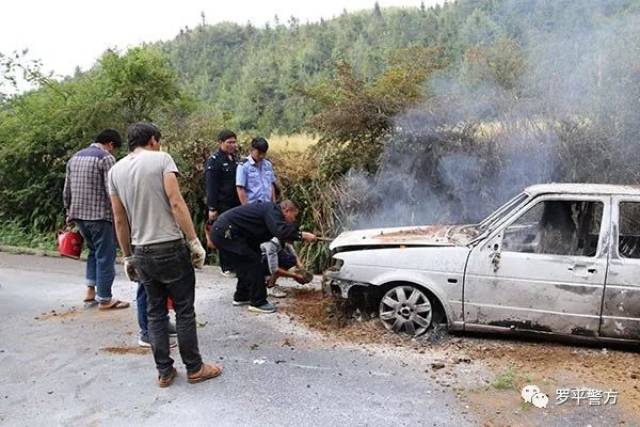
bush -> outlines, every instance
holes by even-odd
[[[25,247],[37,249],[53,251],[57,250],[56,234],[54,232],[44,233],[31,229],[26,229],[19,225],[19,223],[15,221],[0,223],[0,245],[20,247]]]

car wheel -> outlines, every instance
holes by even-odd
[[[386,292],[381,301],[379,307],[379,316],[384,326],[389,330],[402,334],[413,336],[417,336],[422,334],[428,330],[432,323],[433,311],[431,302],[425,293],[418,288],[410,285],[401,285],[393,288]]]

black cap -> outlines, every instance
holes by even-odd
[[[267,152],[269,147],[268,143],[266,139],[262,137],[257,137],[251,140],[251,148],[256,149],[262,153],[266,153]]]

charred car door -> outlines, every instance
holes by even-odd
[[[613,232],[613,239],[611,239],[611,253],[607,278],[605,287],[600,332],[600,336],[637,340],[640,336],[640,198],[628,196],[614,196],[612,206]]]
[[[594,336],[598,333],[603,292],[607,268],[608,248],[606,240],[610,233],[611,196],[553,195],[541,195],[529,202],[473,249],[470,255],[465,274],[463,306],[465,330],[502,329]]]

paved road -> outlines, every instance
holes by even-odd
[[[179,374],[177,381],[167,389],[157,388],[151,354],[116,354],[103,350],[110,347],[135,349],[137,334],[135,308],[110,312],[83,308],[78,302],[83,296],[83,263],[64,259],[0,254],[0,309],[3,315],[0,325],[0,424],[4,426],[23,425],[210,425],[277,426],[390,425],[462,426],[475,425],[451,390],[435,384],[419,361],[407,356],[405,352],[340,345],[322,338],[282,315],[255,315],[230,304],[234,283],[209,268],[199,273],[196,306],[201,353],[208,360],[222,362],[225,368],[223,377],[196,385],[187,384],[178,353],[174,352]],[[114,296],[129,300],[134,299],[134,289],[119,269],[114,288]]]

